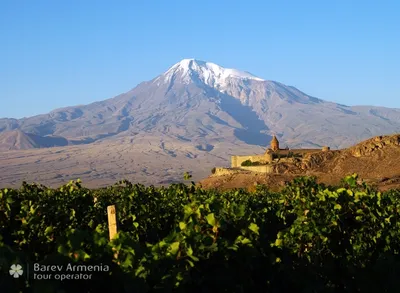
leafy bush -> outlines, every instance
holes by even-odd
[[[343,187],[324,186],[311,177],[298,178],[291,182],[279,193],[272,192],[264,186],[258,186],[253,194],[239,189],[226,192],[206,191],[193,185],[173,184],[167,187],[149,187],[124,181],[104,189],[90,190],[82,187],[80,182],[72,182],[57,189],[50,189],[40,185],[24,185],[19,189],[0,189],[0,281],[2,292],[222,292],[398,292],[400,265],[400,189],[381,193],[359,182],[357,175],[345,177]],[[30,277],[27,285],[24,278],[14,279],[7,272],[13,263],[28,264],[101,264],[110,266],[110,272],[95,272],[91,281],[40,281]],[[118,234],[113,241],[108,240],[107,207],[112,204],[117,206]]]
[[[241,166],[258,166],[263,165],[262,163],[258,161],[254,162],[251,161],[251,160],[247,160],[243,162],[242,161]]]
[[[252,166],[252,164],[253,164],[251,160],[247,160],[243,162],[242,161],[241,166]]]

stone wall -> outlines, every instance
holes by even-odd
[[[244,171],[249,171],[257,173],[266,173],[271,174],[269,173],[274,173],[274,169],[273,165],[265,165],[261,166],[243,166],[239,168],[241,169],[233,169],[229,168],[217,167],[215,168],[215,172],[210,176],[216,176],[231,175],[243,172]]]
[[[306,154],[311,153],[320,152],[322,151],[322,147],[321,149],[288,149],[290,150],[281,149],[275,153],[277,154],[286,155],[290,153],[299,154],[303,155]]]
[[[255,162],[268,163],[272,162],[272,155],[264,154],[266,155],[260,155],[240,156],[232,156],[231,159],[231,167],[233,168],[237,167],[241,167],[241,164],[245,161],[250,160],[251,162]]]
[[[225,168],[221,167],[216,167],[215,170],[214,174],[211,175],[213,176],[217,176],[230,175],[235,174],[240,172],[240,170],[234,169]]]
[[[267,174],[273,173],[273,166],[271,165],[265,165],[261,166],[244,166],[240,167],[241,169],[246,170],[247,170],[258,173],[269,173]]]

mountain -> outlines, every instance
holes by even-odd
[[[181,178],[180,172],[188,168],[200,176],[207,175],[213,164],[228,164],[230,155],[263,152],[262,148],[269,144],[272,134],[276,134],[282,145],[297,148],[329,146],[333,149],[345,148],[369,137],[400,132],[400,109],[366,106],[348,106],[322,100],[308,95],[293,87],[274,81],[265,80],[247,72],[222,67],[213,63],[190,59],[184,59],[150,81],[143,82],[131,90],[113,98],[86,105],[81,105],[57,109],[46,114],[20,119],[4,118],[0,120],[0,150],[39,148],[62,145],[68,156],[63,162],[76,158],[74,151],[85,153],[87,148],[92,152],[109,152],[113,158],[116,147],[108,150],[107,146],[118,145],[130,150],[129,156],[136,156],[133,160],[141,162],[124,173],[115,171],[116,178],[135,171],[135,179],[142,173],[146,182],[161,182],[164,177],[171,181]],[[80,168],[85,169],[82,173],[95,175],[97,169],[93,165],[118,163],[114,160],[109,161],[101,155],[102,160],[81,158]],[[18,177],[9,175],[13,162],[11,152],[0,156],[0,165],[7,161],[7,167],[2,171],[13,180]],[[180,171],[165,176],[165,170],[149,173],[149,165],[157,169],[158,164],[170,166]],[[17,137],[21,134],[31,138],[25,143],[14,143],[1,137]],[[35,155],[45,156],[46,150],[29,154],[30,158]],[[52,176],[51,168],[59,168],[51,163],[46,172]],[[41,168],[45,168],[44,160],[39,159],[32,162],[40,161]],[[103,183],[110,176],[105,174],[101,178]],[[80,175],[71,171],[70,176]],[[53,138],[52,143],[46,141]]]
[[[278,82],[264,80],[249,73],[233,69],[227,69],[212,63],[189,59],[184,59],[153,80],[141,83],[135,88],[128,92],[107,100],[86,105],[70,107],[55,110],[47,114],[21,119],[0,119],[0,132],[18,129],[24,132],[44,136],[52,135],[65,138],[73,144],[90,143],[100,140],[120,137],[142,133],[152,133],[156,135],[165,135],[179,139],[197,141],[207,144],[217,139],[221,139],[248,144],[265,146],[269,140],[269,135],[276,133],[281,142],[292,147],[319,147],[326,144],[334,148],[347,147],[359,141],[375,135],[394,133],[400,131],[400,109],[366,106],[351,107],[321,100],[310,96],[293,87],[284,85]]]
[[[65,146],[69,144],[69,143],[65,138],[59,137],[48,136],[44,137],[34,134],[30,133],[24,133],[23,131],[16,129],[18,130],[5,131],[0,134],[0,151],[11,150],[23,150],[35,148],[42,148],[60,146]]]

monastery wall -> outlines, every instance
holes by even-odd
[[[271,165],[264,165],[260,166],[242,166],[241,169],[248,170],[257,173],[269,173],[267,174],[273,173],[273,166]]]
[[[252,155],[248,156],[232,156],[231,159],[231,167],[233,168],[238,167],[242,167],[241,164],[245,161],[249,160],[252,162],[256,162],[267,163],[272,162],[272,156],[270,155]]]

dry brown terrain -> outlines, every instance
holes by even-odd
[[[277,190],[284,186],[285,182],[301,175],[316,176],[319,182],[331,185],[335,185],[339,183],[342,178],[353,173],[357,173],[359,177],[369,184],[377,187],[381,190],[400,188],[400,134],[395,135],[376,137],[367,140],[347,149],[325,152],[320,152],[306,155],[301,163],[294,166],[288,166],[284,174],[256,174],[248,171],[244,171],[237,174],[218,176],[211,176],[199,182],[205,188],[213,188],[224,190],[235,188],[241,188],[254,189],[256,184],[266,184],[273,190]]]
[[[150,136],[126,137],[113,141],[101,141],[87,145],[83,145],[38,149],[6,151],[0,152],[0,188],[9,187],[18,188],[23,181],[40,183],[50,187],[57,187],[71,180],[82,179],[84,186],[91,188],[105,187],[125,178],[134,183],[161,185],[177,182],[183,182],[184,171],[191,171],[193,176],[192,180],[207,188],[229,189],[234,188],[254,188],[255,183],[266,184],[275,190],[281,188],[285,182],[302,175],[315,175],[322,182],[329,184],[336,184],[346,175],[356,172],[366,181],[385,189],[400,187],[400,134],[373,138],[347,149],[306,154],[299,164],[279,166],[283,174],[255,174],[247,171],[234,175],[205,177],[211,175],[211,169],[216,166],[228,167],[231,154],[261,154],[265,151],[262,147],[250,146],[243,144],[234,145],[226,142],[215,142],[212,151],[199,151],[198,147],[189,142],[183,141],[178,143],[173,139]]]
[[[68,182],[79,178],[83,181],[83,185],[90,188],[109,186],[123,179],[136,183],[160,185],[176,182],[183,182],[183,175],[185,171],[190,171],[195,182],[208,176],[215,165],[224,166],[229,166],[229,156],[239,149],[246,153],[256,154],[263,151],[262,147],[242,144],[237,145],[224,142],[215,142],[213,150],[209,151],[200,151],[198,145],[185,141],[179,142],[168,137],[144,136],[133,136],[111,141],[110,140],[83,145],[23,150],[0,151],[0,188],[11,187],[15,188],[20,186],[23,181],[40,183],[50,187],[57,187]]]

